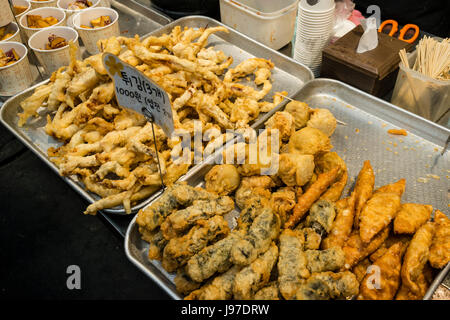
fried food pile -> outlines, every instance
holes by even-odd
[[[175,27],[170,34],[165,34],[159,37],[152,36],[142,40],[138,38],[114,37],[97,42],[100,52],[81,61],[76,60],[76,47],[71,46],[71,64],[53,73],[49,83],[36,88],[33,94],[21,103],[23,112],[19,114],[19,126],[24,126],[30,118],[45,114],[47,118],[45,132],[64,143],[61,147],[48,149],[49,159],[59,167],[61,175],[74,177],[83,183],[87,190],[99,196],[99,200],[89,206],[84,213],[93,214],[100,210],[121,205],[130,213],[132,204],[153,194],[161,185],[156,158],[158,154],[165,184],[169,186],[188,171],[191,164],[172,161],[183,152],[180,137],[169,139],[157,125],[154,132],[143,116],[131,110],[120,107],[115,98],[113,84],[107,73],[102,61],[102,53],[107,52],[117,55],[124,61],[138,69],[164,89],[171,99],[175,128],[183,130],[193,138],[195,123],[201,123],[203,135],[208,129],[210,141],[202,141],[200,154],[223,144],[230,138],[225,129],[245,128],[262,112],[267,112],[284,99],[277,94],[272,101],[263,100],[273,87],[270,79],[273,63],[265,59],[255,58],[244,60],[235,67],[230,69],[233,58],[207,44],[209,36],[216,32],[229,32],[225,27],[204,28],[196,29]],[[240,83],[240,79],[254,76],[254,83],[249,85]],[[153,133],[159,150],[155,151]],[[192,160],[195,153],[191,150],[188,155]]]
[[[68,4],[67,9],[70,10],[79,10],[88,8],[92,6],[92,2],[88,0],[77,0],[73,2]]]
[[[27,10],[27,7],[26,6],[14,5],[13,6],[14,15],[16,16],[19,15]]]
[[[16,62],[20,59],[20,57],[14,49],[11,49],[6,52],[2,52],[4,51],[0,49],[0,67],[4,67],[8,65],[12,64]]]
[[[30,14],[26,16],[27,22],[27,26],[30,28],[44,28],[49,27],[58,23],[60,21],[56,18],[51,16],[43,18],[41,15],[30,15]]]
[[[111,18],[108,16],[101,16],[97,18],[90,21],[90,26],[84,25],[79,26],[82,28],[89,29],[93,29],[103,27],[108,25],[112,23]]]
[[[0,41],[2,41],[6,40],[14,35],[13,34],[13,33],[7,31],[7,30],[9,26],[9,25],[1,27],[0,28]]]
[[[48,41],[45,45],[45,49],[48,50],[56,49],[64,47],[68,45],[68,44],[65,38],[57,36],[53,34],[48,37]]]
[[[279,129],[280,148],[278,172],[270,176],[259,174],[260,164],[216,165],[205,175],[205,189],[178,183],[148,207],[139,211],[136,221],[143,240],[149,242],[148,259],[159,260],[168,272],[177,272],[174,281],[179,293],[189,300],[194,299],[320,300],[337,299],[422,299],[428,288],[436,270],[444,267],[450,260],[450,219],[437,209],[431,222],[432,206],[402,202],[401,198],[405,190],[405,179],[374,190],[375,176],[369,161],[365,161],[354,186],[347,196],[342,197],[348,178],[346,163],[332,149],[329,137],[336,127],[336,121],[329,111],[311,109],[307,104],[295,101],[287,105],[284,111],[275,113],[266,123],[266,131],[259,135],[270,135],[271,129]],[[380,276],[374,279],[375,268]],[[229,229],[223,222],[224,217],[229,224]]]

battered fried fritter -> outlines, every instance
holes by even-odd
[[[247,232],[256,217],[260,215],[261,213],[265,212],[265,208],[270,207],[269,202],[264,198],[254,198],[249,202],[248,202],[245,208],[241,212],[237,220],[237,228],[242,231]]]
[[[280,293],[278,287],[277,282],[271,282],[266,286],[261,289],[255,293],[254,298],[254,300],[280,300]]]
[[[291,136],[295,131],[294,117],[290,113],[285,111],[280,112],[276,112],[265,124],[265,128],[277,129],[279,130],[280,140],[285,142],[289,141]]]
[[[315,165],[314,164],[314,157],[311,155],[304,155],[293,153],[282,153],[279,158],[279,169],[277,174],[281,179],[287,186],[302,186],[309,182],[314,172]]]
[[[299,289],[296,294],[296,300],[324,300],[344,298],[358,294],[359,290],[358,291],[359,284],[354,274],[348,271],[336,273],[328,272],[313,274]]]
[[[436,209],[434,220],[435,226],[435,235],[430,250],[429,261],[432,267],[439,269],[443,268],[450,260],[450,219],[443,213]]]
[[[426,205],[410,203],[401,204],[401,208],[397,214],[394,220],[394,232],[398,234],[413,234],[425,223],[430,219],[433,208],[431,205]]]
[[[402,179],[396,183],[379,188],[367,202],[363,208],[360,215],[360,235],[363,242],[367,243],[393,220],[401,207],[401,197],[405,189],[406,180]]]
[[[298,231],[303,234],[305,239],[304,248],[306,250],[316,250],[320,248],[322,237],[319,233],[317,233],[315,229],[311,228],[302,228]]]
[[[291,137],[288,144],[290,153],[297,153],[301,154],[314,155],[318,154],[322,152],[327,152],[331,150],[332,146],[330,140],[328,136],[318,129],[309,127],[306,127],[295,132]]]
[[[419,229],[415,234],[408,247],[405,255],[401,271],[402,285],[406,287],[416,295],[421,295],[420,280],[419,278],[422,273],[429,257],[430,248],[435,231],[433,223],[429,222],[420,227]]]
[[[241,232],[232,231],[228,236],[205,248],[188,260],[186,267],[186,272],[193,281],[201,282],[215,274],[216,272],[221,273],[229,269],[232,265],[230,258],[231,250],[236,243],[242,236]]]
[[[399,242],[401,242],[402,243],[405,250],[408,246],[411,239],[411,237],[406,235],[396,235],[390,234],[389,236],[378,249],[369,256],[370,261],[374,262],[383,256],[388,250],[391,246]]]
[[[397,300],[422,300],[428,289],[432,281],[433,277],[433,271],[431,267],[427,264],[425,264],[423,272],[419,274],[416,280],[416,283],[418,287],[419,291],[413,291],[407,286],[403,282],[395,298]]]
[[[216,199],[208,200],[195,200],[192,205],[184,209],[176,211],[168,216],[161,225],[161,229],[165,238],[170,239],[179,236],[199,220],[209,219],[215,215],[223,215],[233,210],[234,208],[234,203],[233,199],[227,196]]]
[[[310,114],[312,110],[309,107],[306,103],[298,101],[291,101],[286,105],[285,110],[285,111],[289,113],[293,116],[295,125],[295,129],[298,130],[306,126],[306,125],[310,118]]]
[[[387,239],[390,230],[389,226],[388,226],[377,234],[369,243],[364,243],[361,239],[359,234],[357,230],[352,233],[342,249],[343,249],[345,256],[345,262],[344,269],[350,269],[357,264],[362,260],[367,257],[381,246],[383,242]]]
[[[355,196],[355,207],[354,228],[357,229],[359,228],[360,218],[360,214],[364,206],[367,201],[372,195],[375,181],[375,177],[373,169],[369,161],[368,160],[364,162],[363,167],[359,173],[356,182],[354,190],[352,194]]]
[[[205,187],[207,191],[214,192],[221,196],[230,194],[239,187],[240,183],[240,176],[237,169],[234,165],[226,164],[214,166],[205,176]]]
[[[163,255],[162,266],[169,272],[175,271],[178,267],[182,266],[194,255],[208,245],[208,243],[216,241],[221,238],[225,237],[230,231],[227,223],[222,216],[217,215],[207,220],[199,220],[195,226],[185,235],[181,237],[171,239],[164,249]]]
[[[278,258],[278,248],[273,242],[267,251],[261,255],[249,265],[240,271],[236,276],[234,280],[233,291],[233,295],[234,299],[243,300],[249,300],[254,298],[255,293],[267,284],[269,280],[271,272]]]
[[[249,202],[256,198],[265,198],[269,200],[271,196],[271,193],[269,189],[275,186],[275,184],[272,179],[268,176],[253,176],[251,177],[245,177],[241,180],[241,184],[235,194],[235,201],[239,208],[244,209]]]
[[[183,295],[187,295],[191,292],[199,288],[202,284],[198,282],[193,281],[187,274],[185,270],[185,268],[179,268],[177,271],[177,275],[175,276],[174,281],[176,288],[177,291]]]
[[[234,281],[236,276],[240,270],[239,266],[234,266],[224,273],[216,277],[199,289],[192,292],[187,296],[186,295],[185,300],[230,300],[233,296],[233,289]]]
[[[284,223],[294,207],[296,202],[296,193],[294,189],[290,187],[284,187],[286,188],[281,188],[271,194],[270,205],[274,213],[278,214],[281,220],[281,225],[284,225]]]
[[[336,128],[337,124],[336,118],[333,115],[328,109],[313,109],[308,122],[307,123],[307,127],[310,127],[318,129],[324,133],[329,137],[333,134]]]
[[[366,258],[353,267],[352,271],[355,275],[359,283],[360,282],[361,283],[365,276],[368,268],[371,264],[371,261],[367,258]]]
[[[313,228],[316,232],[322,236],[320,237],[326,237],[330,231],[336,215],[335,208],[334,204],[328,201],[324,200],[319,200],[313,204],[306,219],[306,227]]]
[[[366,275],[361,283],[359,294],[357,298],[359,300],[392,300],[395,296],[400,284],[400,273],[403,255],[405,247],[403,243],[399,242],[390,247],[386,253],[374,262],[373,266],[379,268],[376,275],[379,275],[379,279],[374,283],[371,282],[373,275],[372,273]]]
[[[278,237],[280,230],[280,218],[268,208],[263,208],[264,211],[255,218],[246,235],[233,246],[231,253],[231,260],[234,264],[244,266],[248,265],[257,258],[259,254],[266,251],[269,247],[272,241]]]
[[[285,229],[281,234],[279,240],[279,258],[277,267],[278,269],[278,283],[280,292],[285,299],[288,300],[292,299],[295,295],[301,283],[301,279],[309,278],[310,274],[306,266],[307,265],[307,261],[303,246],[304,239],[302,233],[288,229]]]
[[[334,247],[324,250],[308,250],[305,252],[307,261],[307,266],[308,270],[312,273],[318,273],[328,271],[334,271],[338,270],[344,266],[345,260],[345,256],[343,250],[339,247]]]
[[[218,196],[203,189],[189,186],[185,184],[175,184],[167,189],[160,198],[144,209],[140,210],[137,215],[136,222],[138,225],[151,231],[159,227],[166,217],[174,210],[181,206],[187,206],[196,200],[201,200],[216,199]]]
[[[330,231],[327,237],[322,242],[322,249],[330,248],[335,246],[342,247],[350,234],[352,229],[353,223],[355,200],[354,193],[350,198],[342,199],[335,203],[337,214]]]

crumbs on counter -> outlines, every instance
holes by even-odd
[[[407,131],[404,129],[390,129],[387,131],[389,134],[398,135],[407,136]]]

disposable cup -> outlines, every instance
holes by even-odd
[[[72,20],[74,15],[79,12],[90,8],[99,7],[101,6],[101,1],[103,0],[92,0],[92,6],[88,8],[82,9],[68,9],[68,8],[70,4],[75,2],[75,0],[58,0],[57,3],[57,7],[64,10],[66,14],[67,21],[67,25],[70,27],[74,27],[73,24]]]
[[[13,21],[14,21],[14,16],[10,7],[8,0],[0,0],[0,26],[4,26]]]
[[[31,5],[29,1],[27,0],[12,0],[13,5],[26,7],[27,9],[23,12],[17,15],[15,15],[15,19],[16,18],[18,22],[20,18],[21,17],[25,14],[30,10],[31,10]]]
[[[12,36],[2,41],[17,42],[22,42],[22,39],[20,33],[20,29],[17,24],[18,23],[12,22],[11,22],[7,25],[6,29],[6,33],[12,33]]]
[[[333,0],[317,0],[317,3],[313,5],[308,4],[308,0],[301,0],[299,3],[298,8],[306,12],[313,13],[321,13],[330,11],[330,10],[335,8],[335,1]]]
[[[22,43],[16,42],[2,41],[0,44],[0,49],[4,52],[14,49],[20,58],[17,62],[0,68],[0,95],[5,96],[12,96],[28,88],[33,83],[33,78],[29,62],[27,55],[28,51],[26,47]]]
[[[115,36],[119,36],[120,32],[119,28],[118,21],[119,14],[114,9],[102,7],[98,7],[96,8],[91,8],[83,10],[75,14],[73,18],[73,24],[75,28],[78,32],[85,46],[87,51],[91,54],[96,54],[100,52],[96,42],[101,39],[106,39]],[[82,28],[81,25],[85,25],[89,26],[91,21],[100,17],[101,16],[110,16],[112,23],[106,26],[92,29]]]
[[[56,7],[56,4],[57,0],[40,1],[34,0],[30,0],[31,8],[32,9],[40,8],[45,7]]]
[[[78,45],[78,33],[72,28],[65,26],[56,26],[58,27],[47,28],[33,34],[28,41],[28,45],[34,52],[38,60],[45,70],[47,74],[50,74],[62,66],[68,66],[70,63],[70,48],[68,44],[61,48],[46,50],[45,46],[48,41],[48,38],[52,35],[63,37],[67,42],[71,41],[76,45]]]
[[[64,26],[66,23],[66,15],[64,10],[54,7],[43,7],[28,11],[28,13],[22,16],[19,21],[19,25],[24,32],[28,39],[32,34],[33,34],[45,28],[37,28],[32,28],[28,27],[27,19],[27,15],[39,15],[44,18],[49,17],[55,17],[59,22],[54,25],[50,26],[46,28],[49,28],[57,26]]]

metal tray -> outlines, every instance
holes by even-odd
[[[20,129],[17,124],[17,115],[20,109],[20,102],[32,94],[35,88],[41,85],[48,83],[48,79],[34,85],[30,88],[8,99],[3,105],[0,111],[0,121],[23,143],[59,175],[58,169],[54,164],[50,162],[47,156],[47,149],[50,147],[57,147],[61,145],[61,142],[47,135],[43,128],[46,123],[44,116]],[[160,27],[172,21],[171,19],[156,11],[140,4],[132,0],[111,0],[111,7],[118,11],[120,29],[122,34],[131,36],[135,34],[142,35]],[[84,198],[91,203],[99,199],[99,197],[85,190],[82,183],[67,177],[61,177]],[[116,214],[125,215],[125,212],[122,207],[117,207],[110,209],[105,209],[104,212]],[[135,211],[146,204],[142,202],[138,205],[131,209]],[[85,49],[81,47],[82,53]],[[82,56],[86,56],[85,52]]]
[[[362,166],[364,160],[370,160],[374,169],[376,178],[376,187],[393,182],[404,177],[407,181],[406,191],[401,201],[430,204],[448,214],[447,201],[450,151],[441,156],[439,155],[450,133],[450,130],[420,117],[343,83],[338,81],[326,79],[317,79],[307,83],[294,98],[307,103],[314,108],[327,108],[340,120],[346,123],[346,126],[338,126],[331,139],[334,149],[346,162],[349,172],[349,179],[344,194],[351,188]],[[147,257],[149,244],[142,240],[134,217],[129,226],[125,238],[125,251],[129,260],[175,299],[183,298],[176,292],[173,282],[174,275],[166,272],[158,261],[150,261]],[[182,180],[193,186],[203,186],[203,178],[213,165],[213,158],[209,161],[189,172]],[[436,289],[445,277],[450,269],[449,264],[437,276],[423,299],[430,299]],[[392,128],[402,128],[408,130],[408,136],[392,136],[386,132]],[[419,182],[420,178],[427,179],[427,183]],[[437,175],[433,179],[426,174]],[[279,106],[276,110],[283,110]]]
[[[250,57],[263,57],[271,60],[275,63],[276,67],[272,75],[273,87],[268,96],[272,96],[273,92],[285,90],[292,96],[308,81],[313,79],[312,72],[306,67],[283,55],[231,29],[229,34],[219,36],[212,35],[209,43],[234,58],[233,66]],[[17,114],[20,109],[20,102],[32,94],[37,86],[47,83],[49,79],[38,84],[11,98],[5,102],[0,113],[0,121],[20,140],[53,169],[58,174],[58,168],[47,158],[47,148],[52,147],[59,147],[61,143],[43,131],[46,121],[44,116],[22,128],[17,127]],[[155,12],[155,19],[160,22],[151,21],[151,19],[143,20],[145,16],[135,13],[132,9],[136,8],[144,12],[144,8],[150,12],[153,11],[129,0],[119,2],[113,1],[112,6],[119,10],[123,9],[125,13],[119,12],[124,21],[121,25],[121,32],[128,30],[128,35],[139,34],[138,29],[142,31],[143,26],[158,28],[159,23],[168,22],[167,18]],[[158,36],[170,32],[176,26],[197,28],[202,27],[223,25],[214,19],[198,16],[192,16],[177,20],[163,27],[141,36],[145,38],[152,35]],[[91,203],[100,197],[84,190],[82,183],[69,178],[63,177],[79,194]],[[131,209],[135,212],[150,202],[158,195],[154,194]],[[114,208],[102,210],[105,212],[114,214],[125,215],[123,208],[119,206]]]

